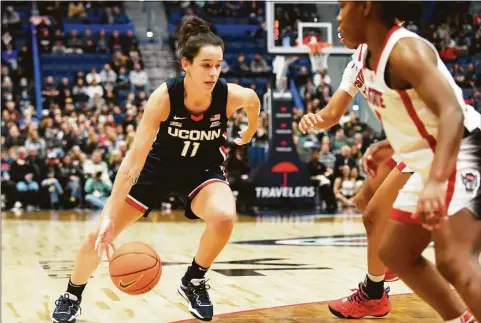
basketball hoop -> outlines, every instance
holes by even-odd
[[[310,48],[310,53],[309,55],[313,72],[318,72],[322,70],[327,69],[327,60],[328,54],[323,49],[328,47],[332,47],[332,44],[325,42],[318,42],[315,38],[311,38],[311,41],[306,45]]]

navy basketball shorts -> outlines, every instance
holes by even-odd
[[[168,196],[173,195],[177,196],[185,205],[185,216],[190,219],[198,219],[191,208],[191,201],[200,191],[204,187],[215,182],[221,182],[229,185],[224,172],[224,168],[220,166],[205,170],[173,171],[158,167],[156,168],[146,163],[138,178],[126,198],[125,201],[138,210],[144,213],[144,216],[148,216],[151,211],[159,207],[163,199]]]

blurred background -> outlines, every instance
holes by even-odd
[[[239,111],[229,121],[229,153],[226,167],[229,180],[236,196],[240,212],[257,214],[271,210],[300,210],[333,213],[352,208],[351,199],[366,176],[360,166],[361,156],[371,143],[384,138],[380,125],[359,94],[339,124],[331,129],[303,135],[296,128],[302,114],[323,109],[339,85],[344,68],[351,58],[352,52],[342,47],[337,38],[337,3],[322,3],[243,1],[172,1],[166,2],[122,1],[63,1],[21,2],[3,1],[1,11],[2,26],[1,39],[1,210],[76,209],[101,209],[108,197],[119,166],[130,146],[150,93],[168,78],[182,73],[176,51],[176,33],[183,17],[197,15],[210,22],[214,31],[224,39],[226,46],[221,75],[229,81],[255,90],[262,104],[261,121],[257,132],[249,146],[238,147],[232,144],[237,132],[247,125],[246,113]],[[464,94],[465,101],[481,112],[481,2],[442,2],[424,1],[413,10],[413,19],[405,22],[405,27],[432,41]],[[180,207],[179,201],[171,196],[158,205],[166,212]]]

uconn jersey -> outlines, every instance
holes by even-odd
[[[223,79],[219,79],[212,93],[212,101],[210,106],[203,114],[193,115],[186,108],[184,104],[184,76],[169,79],[166,83],[170,99],[170,112],[168,118],[161,123],[155,140],[140,174],[125,201],[141,212],[146,216],[153,208],[157,208],[165,197],[171,195],[176,195],[185,203],[185,216],[192,219],[197,218],[190,208],[191,201],[199,192],[205,186],[215,182],[220,182],[228,185],[222,165],[226,158],[226,134],[227,122],[226,109],[228,93],[227,83]]]
[[[168,79],[167,84],[170,100],[170,113],[167,119],[160,124],[157,136],[152,146],[148,161],[157,162],[164,167],[187,170],[191,169],[208,168],[216,165],[220,166],[226,160],[226,135],[227,123],[226,110],[228,91],[227,82],[223,79],[219,79],[212,93],[212,101],[210,107],[201,115],[193,115],[187,110],[184,104],[184,76]]]
[[[481,153],[481,133],[479,121],[479,114],[464,103],[461,90],[456,84],[446,67],[439,57],[434,46],[418,35],[396,25],[390,31],[378,62],[373,70],[367,68],[365,63],[368,49],[357,51],[360,69],[356,80],[363,80],[363,92],[370,106],[380,119],[386,134],[397,156],[407,164],[416,173],[413,178],[418,177],[418,184],[411,187],[412,198],[401,206],[397,205],[401,210],[411,212],[415,210],[417,196],[428,176],[433,160],[435,148],[437,143],[439,119],[426,105],[414,89],[402,90],[395,90],[390,88],[385,81],[385,74],[390,55],[396,43],[401,39],[409,37],[418,39],[426,43],[436,53],[438,70],[449,84],[461,107],[465,116],[465,137],[462,142],[455,170],[446,183],[448,214],[452,214],[465,207],[469,208],[476,216],[481,216],[481,193],[480,189]]]

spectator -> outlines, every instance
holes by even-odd
[[[9,5],[4,12],[2,18],[2,24],[11,30],[19,30],[21,27],[21,22],[19,13],[17,12],[13,6]]]
[[[2,59],[9,64],[9,65],[12,70],[16,70],[18,66],[18,59],[17,61],[18,56],[17,51],[13,49],[13,48],[12,44],[7,44],[5,49],[6,50],[2,51]]]
[[[109,43],[108,38],[106,34],[104,29],[102,29],[99,31],[99,35],[97,41],[97,51],[101,53],[105,53],[108,52],[109,48]]]
[[[138,48],[138,42],[132,30],[128,30],[126,34],[122,36],[122,50],[126,53],[127,53],[132,50],[137,50]]]
[[[336,197],[343,207],[354,207],[353,198],[356,193],[356,183],[355,179],[351,175],[351,168],[347,165],[342,166],[342,176],[336,178],[334,185],[334,192]]]
[[[336,178],[340,176],[342,171],[342,167],[346,165],[352,168],[357,166],[356,160],[352,157],[352,151],[350,147],[351,146],[346,145],[341,148],[341,150],[340,154],[336,155],[336,160],[334,170],[334,177]]]
[[[119,70],[119,73],[117,79],[117,86],[121,88],[126,89],[131,87],[130,82],[129,73],[125,67],[123,66],[121,66]]]
[[[42,138],[39,135],[38,130],[32,128],[30,129],[29,129],[27,138],[25,142],[25,148],[30,151],[30,150],[35,149],[35,150],[40,158],[45,158],[47,149],[46,146],[46,141]]]
[[[135,64],[139,64],[143,70],[143,64],[142,60],[138,51],[134,50],[129,53],[129,59],[127,63],[127,67],[129,70],[133,70],[135,68]]]
[[[36,174],[33,166],[26,161],[26,150],[23,146],[17,149],[18,155],[16,159],[12,164],[10,174],[11,178],[16,185],[16,188],[18,193],[16,207],[25,207],[29,210],[37,209],[38,205],[38,199],[39,185],[34,179]]]
[[[67,41],[67,47],[69,51],[70,52],[74,54],[83,54],[83,52],[84,44],[82,39],[78,38],[78,34],[77,30],[73,29],[70,33],[70,35]]]
[[[363,183],[365,179],[360,175],[358,167],[353,167],[351,170],[351,177],[355,182],[355,189],[356,193],[358,192]]]
[[[70,52],[65,46],[61,40],[57,40],[56,39],[55,44],[52,48],[52,54],[57,55],[64,55]]]
[[[344,146],[350,146],[351,144],[349,140],[345,136],[344,129],[342,128],[338,128],[335,133],[335,136],[332,144],[332,148],[334,152],[338,152]]]
[[[62,164],[60,166],[59,176],[59,180],[61,184],[65,191],[66,196],[68,197],[67,202],[67,206],[73,206],[82,205],[82,186],[83,172],[80,166],[78,161],[73,161],[70,155],[64,156]]]
[[[61,198],[64,192],[62,187],[59,182],[57,178],[59,176],[53,171],[49,171],[46,178],[42,181],[41,186],[47,190],[48,192],[50,204],[50,208],[54,209],[58,209],[60,206]]]
[[[245,57],[246,56],[242,53],[241,52],[238,56],[236,64],[235,63],[232,67],[232,71],[237,73],[248,72],[250,71],[249,67],[246,62]]]
[[[145,70],[141,69],[141,65],[137,63],[134,67],[134,70],[130,72],[129,78],[131,85],[131,91],[135,92],[136,91],[146,91],[149,89],[147,88],[148,82],[148,76]]]
[[[97,84],[103,83],[102,82],[101,75],[98,73],[97,72],[95,66],[91,67],[90,71],[86,76],[86,81],[88,85],[91,85],[94,80],[95,80]]]
[[[122,48],[122,42],[120,38],[120,35],[118,31],[114,31],[112,34],[111,38],[109,40],[109,48],[111,52],[113,52],[117,50],[121,50]]]
[[[45,54],[50,53],[52,50],[52,41],[51,37],[47,28],[41,30],[40,34],[38,37],[38,44],[40,53]]]
[[[314,186],[318,188],[319,196],[319,200],[321,204],[325,203],[325,211],[330,213],[335,211],[337,209],[336,198],[335,198],[331,184],[332,184],[332,169],[329,169],[325,164],[321,162],[319,158],[320,156],[318,151],[314,150],[312,154],[312,159],[308,162],[307,167],[309,173]]]
[[[85,184],[85,191],[86,193],[85,200],[94,207],[98,209],[102,209],[106,202],[110,193],[112,186],[110,180],[108,181],[103,180],[103,170],[98,168],[93,170],[93,173],[92,177],[88,178]]]
[[[100,83],[104,84],[108,82],[114,83],[115,84],[117,79],[117,75],[116,74],[111,68],[110,64],[105,64],[103,69],[100,73]]]
[[[85,175],[88,175],[92,177],[97,173],[95,172],[101,172],[102,176],[102,181],[106,182],[111,184],[109,175],[108,166],[106,162],[102,160],[102,151],[99,149],[97,149],[93,151],[91,158],[86,161],[83,166],[83,171]]]
[[[102,87],[103,86],[98,85],[95,79],[94,79],[91,84],[87,87],[86,92],[90,99],[93,99],[97,94],[100,98],[101,97],[104,95],[104,91]]]
[[[121,67],[127,67],[128,58],[121,53],[120,51],[116,51],[114,55],[114,57],[111,63],[110,64],[113,70],[117,73],[119,73]]]
[[[86,53],[93,53],[96,51],[96,47],[97,47],[95,38],[92,34],[91,30],[89,29],[85,29],[82,40],[83,46],[83,51]]]
[[[327,141],[322,140],[321,147],[321,151],[319,155],[319,162],[323,163],[327,168],[330,173],[334,173],[333,172],[335,168],[336,158],[334,154],[330,152],[330,145],[328,139],[330,138],[326,136],[322,139],[327,138]]]
[[[16,146],[23,146],[25,141],[24,137],[23,137],[19,131],[18,126],[14,125],[9,128],[9,135],[6,140],[5,145],[4,145],[6,149]]]
[[[256,53],[254,58],[251,62],[250,67],[251,72],[256,73],[261,73],[268,72],[270,69],[267,64],[265,60],[261,55],[259,52],[257,53]]]

